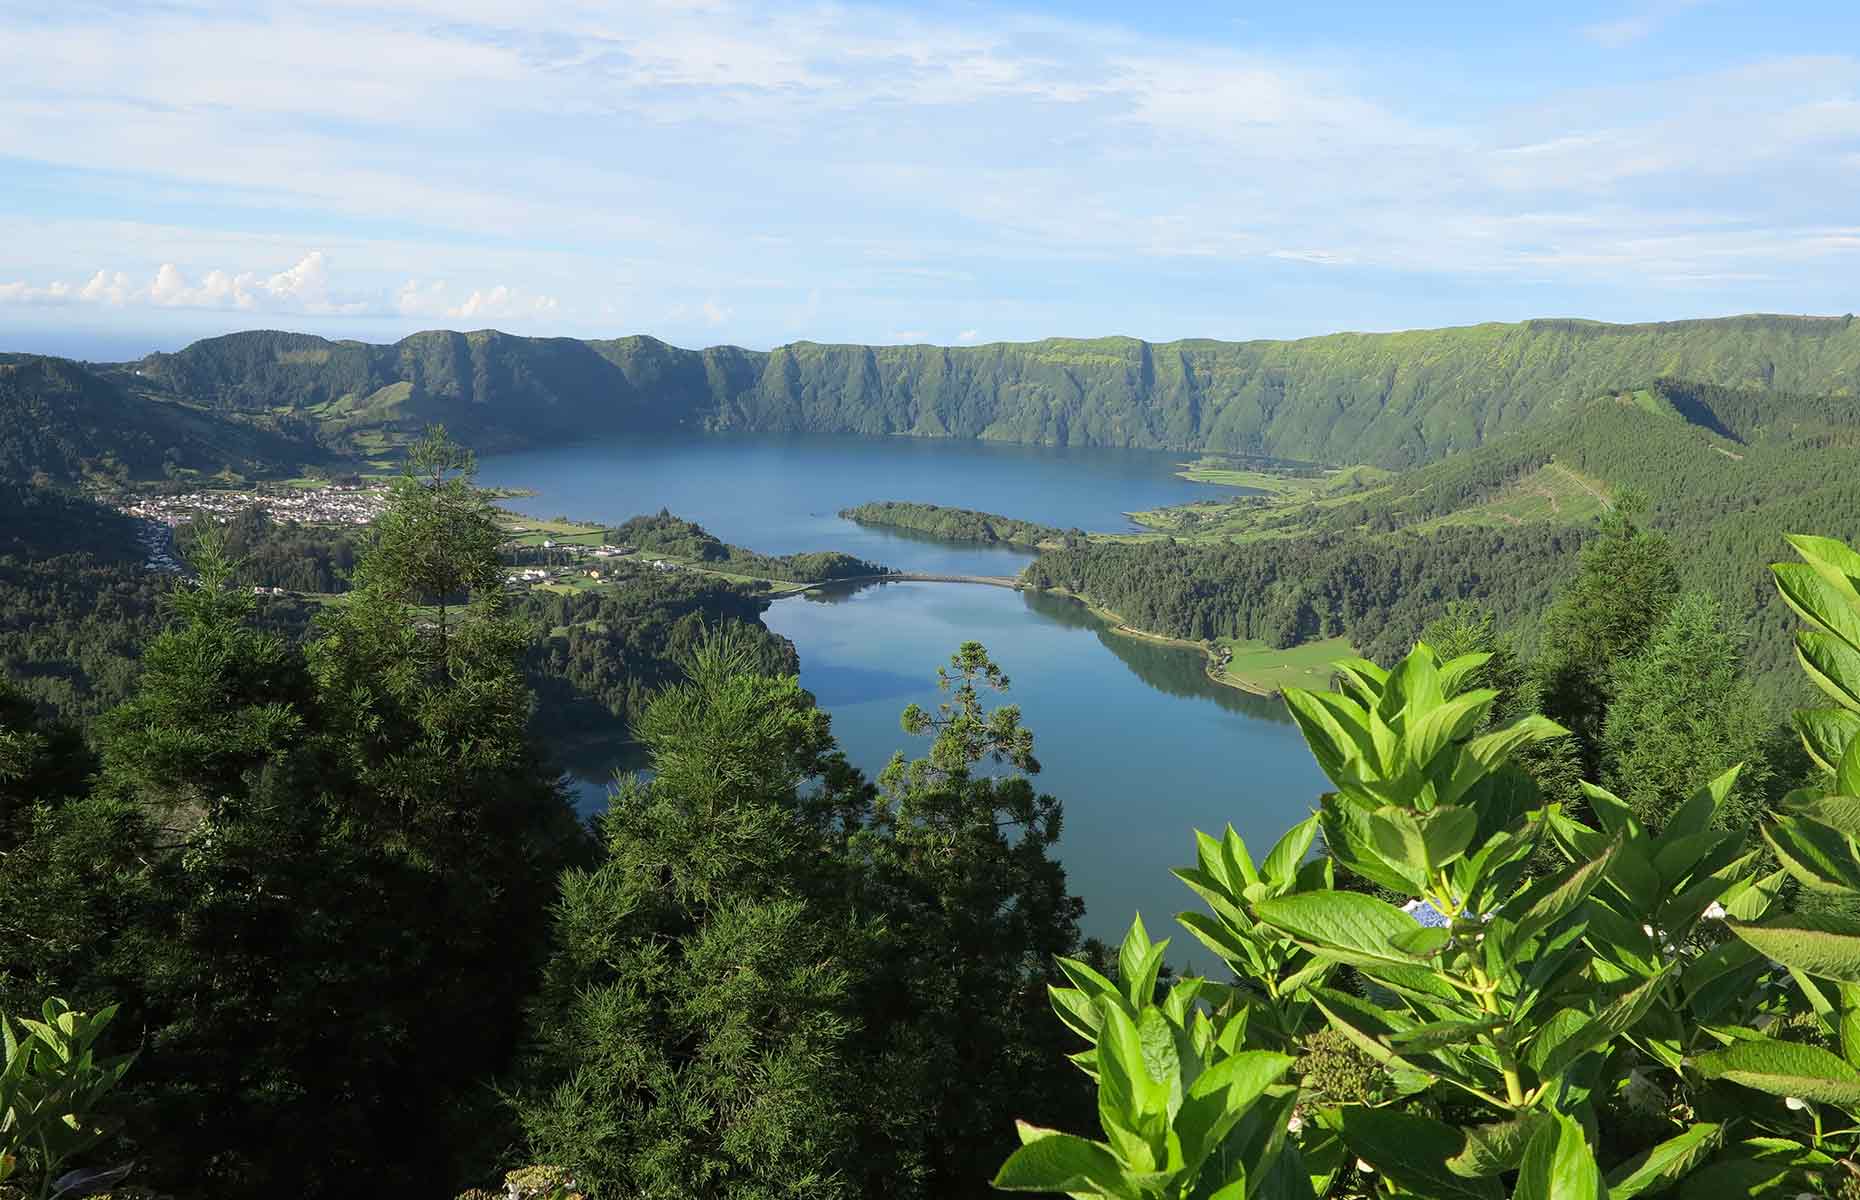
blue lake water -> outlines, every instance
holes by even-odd
[[[1027,446],[946,439],[880,438],[814,435],[663,435],[493,456],[481,461],[480,482],[487,486],[530,487],[540,495],[511,502],[511,507],[535,516],[565,515],[614,523],[664,507],[724,539],[763,553],[779,554],[834,549],[897,568],[936,573],[1015,574],[1032,555],[1018,550],[956,545],[902,531],[867,528],[837,517],[838,510],[871,501],[901,500],[970,508],[1067,528],[1103,531],[1133,528],[1124,513],[1233,493],[1233,489],[1185,481],[1174,474],[1183,455],[1157,452]]]
[[[804,683],[832,715],[835,733],[855,763],[875,774],[896,750],[921,754],[924,744],[901,731],[898,716],[907,703],[935,704],[935,669],[965,640],[981,640],[1013,680],[1004,701],[1020,704],[1044,768],[1037,782],[1066,805],[1061,851],[1073,888],[1087,900],[1086,932],[1118,938],[1136,910],[1159,936],[1173,913],[1199,903],[1168,871],[1193,860],[1193,828],[1216,832],[1230,821],[1261,855],[1288,825],[1306,816],[1324,782],[1280,704],[1211,682],[1195,650],[1121,636],[1072,601],[982,585],[891,583],[818,592],[775,602],[763,619],[798,647]],[[537,490],[511,506],[528,513],[614,521],[664,506],[734,543],[769,553],[838,549],[905,570],[1011,575],[1030,557],[1025,552],[964,546],[853,525],[836,517],[837,509],[871,500],[904,499],[968,507],[1069,527],[1104,530],[1127,528],[1124,513],[1222,492],[1175,477],[1176,456],[1141,452],[1005,446],[971,442],[839,437],[681,436],[495,456],[482,461],[480,483]],[[572,765],[584,780],[603,777],[611,764],[597,755]],[[1178,964],[1207,957],[1177,929]]]

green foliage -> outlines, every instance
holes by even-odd
[[[91,719],[130,693],[140,647],[161,629],[155,605],[163,579],[143,569],[132,521],[89,500],[50,488],[0,480],[0,672],[32,700],[74,722]]]
[[[980,693],[1009,682],[980,646],[964,646],[945,674],[952,700],[934,716],[918,711],[909,726],[936,735],[929,759],[898,763],[881,793],[843,762],[822,715],[793,677],[768,675],[754,640],[714,630],[694,650],[687,678],[654,697],[634,727],[650,752],[652,773],[619,789],[602,821],[608,851],[600,867],[566,876],[543,990],[532,1009],[531,1050],[513,1099],[533,1154],[565,1164],[594,1195],[824,1194],[967,1195],[980,1185],[1011,1138],[1016,1109],[1073,1128],[1087,1120],[1090,1097],[1060,1056],[1061,1035],[1045,1018],[1044,989],[1061,978],[1052,956],[1076,953],[1078,905],[1050,851],[1060,821],[1057,801],[1035,794],[1021,772],[1035,767],[1031,736],[1012,709],[987,710]],[[1013,775],[984,772],[997,753]]]
[[[1809,1181],[1850,1188],[1842,1168],[1860,1148],[1855,1126],[1860,1107],[1860,928],[1836,910],[1811,911],[1805,906],[1793,913],[1729,912],[1728,927],[1748,953],[1784,967],[1818,1022],[1816,1043],[1785,1041],[1739,1029],[1695,1063],[1700,1074],[1782,1099],[1751,1106],[1750,1117],[1762,1149],[1735,1165],[1754,1183],[1772,1179],[1778,1188]],[[1808,624],[1796,637],[1798,655],[1809,678],[1837,707],[1800,712],[1796,720],[1807,750],[1829,773],[1822,785],[1791,792],[1763,831],[1768,846],[1797,884],[1821,897],[1844,902],[1849,909],[1860,899],[1860,766],[1853,730],[1856,726],[1860,621],[1860,555],[1834,539],[1796,536],[1789,539],[1804,561],[1774,565],[1773,572],[1784,601]],[[1731,1164],[1715,1164],[1706,1171],[1726,1175]]]
[[[301,710],[310,686],[296,650],[277,637],[256,631],[246,623],[255,606],[249,589],[233,585],[234,562],[225,553],[224,540],[215,532],[201,535],[192,558],[197,577],[171,592],[165,600],[176,627],[150,644],[143,656],[143,674],[137,695],[111,712],[101,727],[108,749],[104,763],[110,786],[133,794],[173,819],[191,824],[242,790],[244,777],[303,736]]]
[[[80,795],[93,762],[87,747],[71,727],[42,718],[33,705],[4,679],[0,677],[0,854],[10,847],[22,823],[42,798]]]
[[[1806,710],[1796,717],[1805,745],[1821,769],[1835,774],[1843,792],[1860,791],[1860,777],[1841,774],[1855,730],[1860,730],[1860,653],[1860,594],[1855,581],[1860,578],[1860,557],[1847,546],[1827,538],[1795,536],[1789,539],[1805,562],[1778,564],[1772,568],[1783,599],[1809,626],[1796,634],[1795,645],[1800,665],[1816,687],[1836,702],[1836,707]]]
[[[856,992],[870,1053],[864,1067],[877,1092],[862,1115],[870,1155],[863,1190],[925,1196],[966,1195],[991,1174],[1020,1114],[1075,1131],[1089,1122],[1090,1095],[1061,1057],[1065,1038],[1046,1015],[1046,989],[1064,980],[1054,962],[1079,953],[1078,919],[1084,906],[1068,890],[1065,870],[1054,854],[1064,821],[1061,802],[1036,790],[1034,740],[1015,705],[988,706],[986,695],[1008,691],[1011,680],[980,643],[964,643],[936,676],[947,697],[931,712],[912,704],[900,718],[904,731],[931,739],[924,757],[895,756],[881,775],[877,793],[849,789],[827,818],[845,833],[853,909],[876,918]]]
[[[167,466],[214,470],[229,462],[248,470],[316,456],[311,446],[190,408],[129,395],[116,383],[73,361],[34,355],[0,354],[0,480],[23,483],[32,479],[63,485],[89,480],[161,479]]]
[[[565,876],[532,1034],[534,1046],[515,1105],[529,1144],[538,1157],[563,1164],[594,1196],[831,1196],[848,1194],[853,1122],[847,1101],[850,1017],[845,942],[857,929],[836,931],[807,895],[824,846],[802,821],[798,791],[830,746],[825,719],[793,679],[757,676],[749,650],[715,638],[695,652],[689,681],[668,689],[648,707],[637,729],[654,772],[619,789],[602,820],[607,852],[601,866]]]
[[[1355,532],[1199,546],[1176,541],[1078,543],[1045,552],[1026,568],[1024,577],[1034,589],[1064,589],[1108,608],[1137,628],[1178,638],[1259,640],[1278,647],[1342,635],[1369,656],[1384,659],[1414,639],[1452,601],[1474,600],[1506,619],[1545,610],[1585,535],[1584,530],[1536,525],[1505,531],[1456,527],[1424,537],[1410,534],[1371,538]]]
[[[1805,397],[1752,388],[1734,390],[1668,380],[1646,391],[1647,405],[1608,395],[1559,408],[1545,420],[1349,495],[1241,499],[1145,515],[1145,520],[1191,541],[1130,564],[1127,548],[1094,544],[1045,565],[1142,627],[1176,636],[1203,637],[1236,616],[1259,637],[1282,643],[1342,633],[1377,661],[1392,661],[1443,606],[1457,598],[1475,599],[1528,644],[1557,645],[1532,632],[1600,508],[1633,491],[1647,498],[1635,525],[1668,537],[1681,586],[1719,598],[1732,626],[1749,634],[1744,651],[1753,683],[1777,709],[1797,699],[1789,615],[1760,566],[1786,529],[1810,527],[1860,537],[1860,454],[1851,437],[1851,401],[1840,395]],[[1377,563],[1392,559],[1411,586],[1384,589]],[[1551,511],[1526,511],[1547,493]],[[1574,487],[1574,504],[1554,499]]]
[[[517,780],[533,774],[532,752],[521,736],[531,699],[518,666],[524,631],[508,614],[499,549],[504,536],[489,499],[471,484],[474,458],[439,431],[409,454],[407,471],[395,482],[391,505],[374,526],[356,565],[350,602],[324,610],[308,657],[338,728],[342,752],[369,798],[358,815],[435,866],[448,860],[448,843],[507,822],[521,826],[549,805],[549,798]],[[514,784],[507,794],[480,795],[485,780],[502,776]]]
[[[4,1064],[0,1068],[0,1185],[12,1178],[39,1181],[34,1194],[41,1199],[69,1194],[87,1194],[126,1175],[126,1168],[65,1172],[63,1167],[115,1135],[121,1122],[103,1112],[107,1096],[129,1071],[136,1054],[100,1058],[95,1045],[116,1014],[116,1006],[108,1006],[93,1014],[72,1010],[61,998],[45,1000],[40,1020],[18,1018],[19,1034],[5,1016],[0,1014],[0,1045],[4,1050]]]
[[[460,1158],[493,1151],[503,1138],[482,1083],[510,1058],[557,871],[580,850],[573,818],[522,732],[529,702],[496,599],[463,593],[466,620],[441,622],[410,600],[418,587],[458,587],[432,565],[450,561],[468,583],[486,577],[470,559],[480,504],[444,480],[404,488],[386,536],[446,540],[460,554],[424,556],[376,543],[375,561],[358,564],[358,601],[307,649],[250,626],[251,593],[230,583],[235,567],[211,536],[197,547],[198,579],[172,594],[173,627],[146,648],[144,675],[132,699],[101,723],[103,772],[88,795],[39,790],[13,818],[0,864],[0,1004],[59,990],[84,1005],[119,996],[126,1016],[148,1032],[125,1106],[152,1178],[193,1196],[350,1195],[362,1176],[386,1189],[444,1183]]]
[[[1670,541],[1635,525],[1632,512],[1620,511],[1605,521],[1601,536],[1584,549],[1576,576],[1547,614],[1543,636],[1544,652],[1538,665],[1545,712],[1570,725],[1590,778],[1600,768],[1604,717],[1615,693],[1615,668],[1644,647],[1664,620],[1681,588]]]
[[[195,523],[175,530],[176,547],[185,555],[190,554],[193,542],[208,528],[216,529],[225,540],[225,553],[236,565],[231,580],[242,586],[280,587],[293,592],[332,594],[346,591],[359,547],[356,533],[352,529],[309,526],[293,521],[281,523],[273,520],[263,508],[255,507],[222,523]]]
[[[431,421],[448,421],[480,444],[532,444],[601,432],[676,428],[900,434],[1062,444],[1177,448],[1400,467],[1440,457],[1555,416],[1560,406],[1672,376],[1704,383],[1806,394],[1851,395],[1860,358],[1860,334],[1840,319],[1743,317],[1627,327],[1579,321],[1545,321],[1380,335],[1344,334],[1291,342],[1146,342],[1117,337],[978,347],[789,345],[764,353],[727,346],[688,352],[642,336],[593,342],[427,331],[388,347],[280,333],[242,333],[208,340],[140,362],[141,381],[205,404],[252,414],[284,406],[321,421],[326,439],[339,441],[369,430],[404,435]],[[409,385],[400,399],[375,399],[396,383]]]
[[[1176,919],[1219,957],[1235,975],[1261,994],[1253,1009],[1254,1037],[1259,1043],[1287,1053],[1297,1049],[1308,1022],[1310,1003],[1309,985],[1327,980],[1333,966],[1276,928],[1257,919],[1252,910],[1257,902],[1282,897],[1298,889],[1330,886],[1335,882],[1330,857],[1306,858],[1319,831],[1320,820],[1315,816],[1290,829],[1257,866],[1243,841],[1230,825],[1219,842],[1197,831],[1198,865],[1173,872],[1206,902],[1212,914],[1182,913]],[[1076,1006],[1074,996],[1055,990],[1054,997],[1063,1017]],[[1081,977],[1073,966],[1067,971],[1075,980]]]
[[[1737,768],[1711,779],[1652,826],[1612,792],[1584,784],[1593,827],[1541,798],[1515,756],[1565,732],[1539,715],[1496,724],[1493,660],[1483,651],[1443,660],[1425,642],[1390,670],[1359,659],[1338,663],[1338,693],[1287,692],[1287,703],[1335,791],[1259,867],[1230,829],[1223,842],[1200,836],[1200,865],[1177,873],[1210,903],[1211,915],[1181,919],[1236,972],[1233,986],[1183,978],[1155,1002],[1070,965],[1074,988],[1054,991],[1055,1011],[1093,1046],[1073,1059],[1097,1080],[1108,1140],[1100,1144],[1033,1141],[1004,1167],[996,1186],[1121,1196],[1314,1196],[1344,1186],[1350,1160],[1395,1196],[1633,1196],[1697,1177],[1701,1195],[1770,1195],[1762,1187],[1837,1186],[1834,1139],[1816,1118],[1812,1140],[1792,1144],[1764,1109],[1751,1116],[1732,1085],[1789,1097],[1784,1114],[1820,1103],[1860,1104],[1860,1071],[1828,1048],[1767,1038],[1756,1030],[1790,1016],[1790,1000],[1761,986],[1785,969],[1832,1028],[1841,1031],[1847,989],[1860,985],[1860,926],[1831,917],[1771,915],[1783,875],[1756,876],[1733,812]],[[1259,1052],[1295,1048],[1280,1145],[1242,1147],[1215,1175],[1187,1181],[1156,1170],[1175,1146],[1143,1101],[1162,1072],[1124,1081],[1107,1069],[1137,999],[1175,1015],[1175,1024],[1233,1028],[1206,1069]],[[1840,890],[1860,885],[1860,805],[1798,796],[1766,836],[1806,886]],[[1817,574],[1792,576],[1805,606],[1860,635],[1860,575],[1844,567],[1822,595]],[[1331,868],[1416,899],[1409,911],[1330,883]],[[1489,639],[1485,622],[1463,611],[1441,627],[1459,647]],[[1124,949],[1126,962],[1142,963],[1150,945],[1138,923]],[[1763,1132],[1734,1145],[1730,1126],[1754,1119]],[[1321,823],[1327,856],[1303,861]],[[1550,846],[1567,865],[1541,869]],[[1846,821],[1846,838],[1818,825]],[[1731,941],[1713,931],[1728,916]]]
[[[1099,1116],[1105,1140],[1096,1141],[1023,1123],[1018,1129],[1024,1145],[1000,1169],[993,1182],[997,1189],[1111,1197],[1153,1196],[1184,1200],[1248,1195],[1274,1177],[1287,1144],[1286,1127],[1297,1093],[1278,1082],[1294,1062],[1289,1056],[1268,1051],[1237,1049],[1244,1018],[1213,1018],[1181,1001],[1166,1008],[1141,995],[1134,1003],[1127,996],[1096,1001],[1099,1037],[1092,1070],[1099,1083]]]
[[[990,545],[1002,543],[1032,547],[1047,543],[1063,543],[1070,536],[1083,536],[1076,530],[1069,532],[1054,527],[972,510],[919,503],[886,501],[865,504],[841,510],[838,515],[860,524],[913,530],[947,540],[977,542]]]
[[[1613,694],[1602,732],[1603,782],[1627,802],[1644,825],[1659,829],[1696,789],[1734,765],[1745,764],[1736,789],[1719,817],[1726,829],[1741,830],[1756,825],[1771,768],[1765,758],[1771,724],[1765,708],[1741,670],[1740,645],[1727,631],[1721,605],[1709,595],[1694,593],[1679,598],[1641,651],[1616,666],[1609,686]]]
[[[663,510],[658,515],[635,517],[610,533],[611,540],[639,547],[643,551],[667,554],[702,563],[717,570],[778,580],[809,582],[877,576],[889,573],[889,569],[839,552],[820,552],[770,556],[721,542],[696,523],[684,521]]]
[[[612,731],[614,717],[630,723],[641,715],[653,694],[683,678],[683,663],[713,629],[754,641],[756,671],[774,676],[799,673],[799,662],[792,644],[767,630],[760,619],[769,602],[761,587],[695,572],[662,572],[619,561],[605,568],[602,588],[568,593],[535,590],[513,598],[512,614],[532,632],[524,652],[526,676],[538,699],[532,721],[538,736],[553,739],[566,735]]]

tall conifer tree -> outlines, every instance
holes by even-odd
[[[534,1045],[516,1107],[537,1158],[563,1167],[595,1195],[666,1200],[713,1197],[829,1199],[849,1194],[855,1097],[846,1064],[850,1033],[847,968],[850,931],[835,908],[810,899],[824,870],[826,846],[805,817],[799,789],[820,771],[831,745],[826,719],[795,679],[756,675],[752,648],[720,638],[697,649],[686,680],[651,702],[636,729],[651,758],[652,776],[629,781],[614,794],[602,822],[607,854],[599,867],[566,875],[533,1029]]]
[[[1603,722],[1613,695],[1613,668],[1645,646],[1680,593],[1679,575],[1671,544],[1665,536],[1639,527],[1635,519],[1646,503],[1632,493],[1619,498],[1614,510],[1604,519],[1601,536],[1583,550],[1579,571],[1545,618],[1537,669],[1543,713],[1571,730],[1587,778],[1595,778],[1600,767]]]
[[[1743,764],[1735,789],[1718,814],[1727,827],[1743,832],[1756,824],[1771,771],[1765,749],[1774,723],[1743,672],[1742,640],[1729,631],[1720,601],[1695,592],[1678,600],[1643,650],[1616,666],[1611,679],[1612,699],[1602,731],[1603,783],[1629,804],[1649,829],[1663,829],[1669,816],[1697,790],[1733,765]]]

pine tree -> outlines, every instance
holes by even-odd
[[[525,731],[532,698],[520,670],[525,631],[507,612],[500,548],[505,536],[489,498],[473,484],[475,458],[438,428],[409,450],[406,468],[358,555],[347,603],[326,609],[308,653],[325,721],[319,744],[345,781],[332,814],[346,839],[379,863],[365,901],[373,919],[392,918],[399,934],[378,950],[393,967],[386,994],[373,998],[398,1039],[400,1069],[418,1074],[384,1117],[421,1156],[428,1179],[482,1170],[497,1148],[483,1131],[502,1112],[481,1082],[508,1067],[520,1032],[522,1005],[540,963],[558,874],[587,852],[586,839],[560,784]]]
[[[144,650],[138,692],[102,720],[104,790],[131,796],[182,833],[216,818],[220,809],[244,795],[254,771],[277,763],[305,740],[305,713],[314,703],[301,652],[278,637],[251,627],[253,595],[232,583],[236,565],[227,555],[222,537],[203,533],[189,560],[196,577],[169,594],[168,604],[174,624]]]
[[[12,991],[40,988],[94,1006],[114,997],[146,1032],[138,1070],[127,1090],[147,1177],[206,1195],[257,1195],[287,1187],[303,1195],[337,1194],[384,1148],[374,1121],[389,1059],[377,1027],[360,1016],[332,1020],[331,997],[367,994],[379,988],[355,917],[367,874],[330,834],[311,737],[316,701],[302,655],[290,643],[251,628],[252,596],[231,582],[236,566],[210,534],[194,548],[195,576],[168,597],[173,624],[146,648],[137,692],[101,722],[102,770],[93,792],[55,808],[41,805],[21,846],[0,869],[0,906],[27,931],[6,956]]]
[[[354,814],[386,840],[436,865],[461,841],[509,824],[521,825],[548,801],[534,786],[487,787],[494,778],[508,784],[537,775],[535,756],[523,733],[531,699],[518,665],[525,633],[507,612],[499,547],[505,537],[488,497],[472,484],[476,460],[439,428],[409,451],[406,471],[393,484],[389,505],[372,528],[355,566],[348,603],[327,609],[311,652],[312,664],[351,769],[362,783],[369,803]]]
[[[0,852],[6,848],[36,806],[56,803],[82,794],[94,760],[78,731],[67,724],[43,717],[4,677],[0,677]]]
[[[1615,509],[1604,520],[1601,536],[1583,550],[1578,574],[1545,617],[1537,670],[1543,713],[1572,730],[1586,778],[1595,778],[1600,768],[1602,727],[1613,693],[1613,667],[1644,647],[1679,595],[1679,575],[1671,545],[1665,536],[1639,528],[1634,519],[1645,502],[1631,494],[1619,498]]]
[[[620,787],[601,822],[607,853],[599,866],[565,875],[542,992],[533,1009],[533,1048],[515,1104],[534,1156],[567,1169],[595,1197],[828,1198],[845,1195],[853,1141],[849,1108],[863,1103],[845,1066],[849,1035],[847,946],[859,936],[831,906],[813,900],[827,849],[807,818],[800,790],[832,749],[826,719],[795,680],[754,674],[752,648],[715,638],[695,651],[688,678],[650,703],[637,727],[653,771]]]
[[[1007,691],[1011,681],[979,642],[967,642],[937,674],[947,698],[933,713],[912,704],[901,717],[906,732],[932,737],[927,756],[913,761],[897,754],[879,779],[880,795],[869,829],[852,843],[865,875],[861,906],[884,919],[859,985],[872,1062],[864,1072],[876,1091],[867,1138],[875,1186],[899,1195],[956,1196],[985,1193],[991,1159],[1012,1145],[1015,1114],[1037,1113],[1042,1123],[1069,1128],[1089,1123],[1089,1088],[1064,1057],[1073,1047],[1051,1017],[1046,985],[1058,981],[1055,956],[1077,954],[1082,903],[1068,892],[1063,866],[1051,854],[1063,826],[1061,802],[1034,789],[1030,777],[1039,771],[1033,736],[1013,704],[987,709],[982,693]]]
[[[494,1157],[507,1134],[488,1082],[507,1066],[540,953],[556,877],[586,838],[524,731],[529,704],[516,659],[521,639],[503,612],[496,515],[469,482],[471,458],[439,438],[422,445],[358,568],[355,600],[331,611],[309,653],[252,627],[253,597],[231,583],[237,567],[211,532],[195,546],[197,576],[171,595],[172,626],[146,648],[135,695],[100,724],[103,766],[92,793],[45,762],[63,734],[2,703],[6,850],[0,853],[0,1002],[19,1010],[52,993],[91,1007],[115,998],[147,1039],[130,1091],[149,1179],[191,1196],[334,1195],[442,1190],[464,1156]]]
[[[1613,696],[1603,729],[1604,785],[1630,804],[1648,829],[1659,830],[1674,810],[1699,788],[1733,765],[1744,763],[1735,791],[1720,813],[1729,828],[1742,830],[1755,826],[1771,771],[1765,748],[1774,724],[1743,670],[1742,639],[1728,630],[1721,603],[1707,594],[1691,593],[1677,601],[1644,649],[1615,667],[1610,685]]]

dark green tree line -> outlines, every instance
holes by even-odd
[[[13,848],[0,862],[0,998],[14,1010],[34,995],[59,994],[94,1005],[115,999],[147,1040],[127,1094],[136,1144],[150,1178],[189,1195],[377,1195],[448,1179],[463,1161],[496,1154],[496,1106],[484,1082],[512,1050],[557,872],[582,851],[574,820],[523,731],[528,701],[502,596],[494,528],[466,484],[471,464],[438,438],[423,451],[427,474],[401,481],[391,515],[358,563],[358,594],[304,647],[251,625],[252,598],[214,538],[200,546],[197,579],[173,593],[170,628],[149,645],[136,693],[99,725],[103,769],[89,791],[42,793],[10,822]]]

